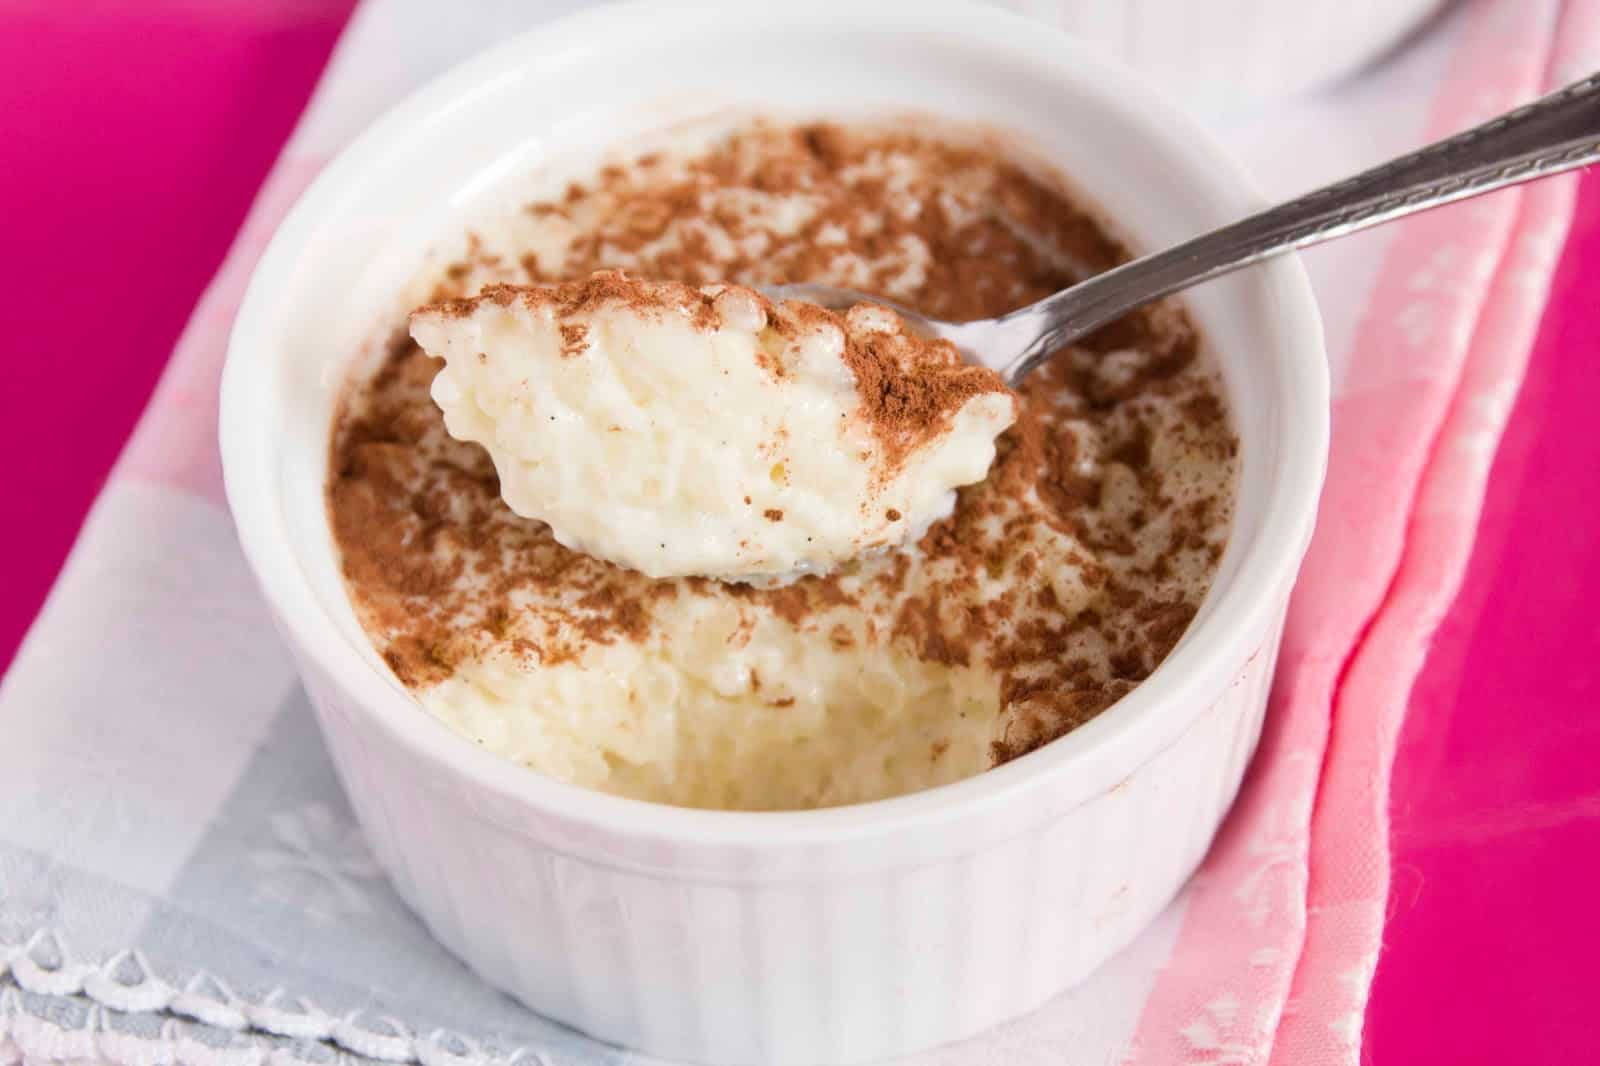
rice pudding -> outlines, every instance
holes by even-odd
[[[803,808],[860,802],[937,786],[1029,752],[1094,717],[1149,675],[1182,636],[1213,578],[1229,529],[1238,450],[1217,377],[1187,317],[1171,302],[1135,313],[1062,352],[1027,381],[985,480],[960,488],[953,509],[902,550],[870,555],[780,587],[650,576],[565,547],[550,528],[507,507],[492,459],[480,444],[453,438],[429,391],[441,367],[399,328],[383,353],[357,370],[337,417],[328,493],[330,519],[355,611],[386,662],[422,706],[474,742],[536,771],[621,795],[680,805],[745,809]],[[957,131],[750,123],[609,163],[556,192],[541,190],[515,212],[474,225],[461,256],[418,280],[430,302],[471,298],[489,286],[576,283],[603,269],[694,286],[812,281],[848,286],[951,320],[992,316],[1024,305],[1127,257],[1122,247],[1048,175]]]
[[[916,336],[892,309],[862,303],[842,314],[796,300],[774,304],[759,292],[737,284],[694,287],[600,271],[583,280],[554,286],[489,286],[477,297],[436,302],[411,314],[410,333],[426,352],[445,361],[430,390],[453,437],[483,445],[495,464],[503,500],[518,515],[546,521],[559,544],[658,577],[707,576],[772,585],[809,572],[825,572],[866,552],[902,544],[951,511],[957,487],[982,480],[995,454],[994,439],[1015,420],[1017,401],[995,371],[965,364],[953,344]]]

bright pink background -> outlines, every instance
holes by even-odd
[[[0,571],[0,668],[4,669],[43,598],[201,291],[217,268],[266,173],[304,105],[354,0],[149,0],[133,6],[111,0],[0,0],[0,293],[0,335],[9,347],[0,374],[0,455],[6,455]]]
[[[1385,945],[1368,1014],[1370,1061],[1377,1063],[1573,1063],[1598,1061],[1595,963],[1600,952],[1600,912],[1594,887],[1600,864],[1600,478],[1600,179],[1599,167],[1583,177],[1578,210],[1521,395],[1496,459],[1479,534],[1462,593],[1437,634],[1402,732],[1392,795],[1394,864]]]
[[[1600,714],[1600,551],[1593,538],[1600,516],[1600,438],[1594,412],[1600,409],[1600,300],[1585,275],[1600,271],[1600,175],[1590,175],[1525,388],[1496,464],[1482,530],[1464,592],[1439,633],[1403,735],[1393,794],[1395,869],[1389,922],[1369,1016],[1365,1058],[1372,1062],[1576,1062],[1592,1056],[1592,969],[1600,942],[1600,910],[1591,901],[1600,854]],[[20,457],[6,469],[6,551],[0,555],[0,670],[9,662],[203,286],[209,280],[318,75],[353,0],[290,0],[273,4],[162,0],[133,15],[109,4],[0,0],[0,203],[6,205],[0,269],[0,328],[10,347],[0,378],[0,454]]]

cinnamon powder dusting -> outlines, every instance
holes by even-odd
[[[914,361],[910,373],[906,370],[905,336],[876,334],[846,346],[845,360],[856,376],[866,417],[884,449],[886,465],[893,470],[914,450],[945,431],[954,415],[972,398],[983,393],[1006,392],[1002,378],[990,368],[962,364],[958,351],[947,341],[932,342],[909,358]]]
[[[754,619],[776,619],[834,649],[883,647],[957,670],[987,670],[1001,702],[992,758],[1010,760],[1087,721],[1145,679],[1183,636],[1210,581],[1227,535],[1237,442],[1192,325],[1173,304],[1137,312],[1058,354],[1020,390],[1017,422],[1001,440],[989,478],[960,491],[953,511],[906,551],[856,560],[837,572],[768,590],[695,579],[657,582],[562,547],[544,525],[514,516],[499,498],[495,468],[481,448],[450,439],[427,390],[438,366],[400,332],[375,374],[351,388],[336,425],[328,493],[330,519],[352,597],[364,624],[401,681],[421,689],[446,679],[467,658],[506,653],[532,667],[579,661],[591,648],[624,642],[671,642],[668,605],[713,598]],[[683,283],[668,296],[679,310],[714,322],[715,304],[694,285],[817,282],[847,286],[954,321],[1004,314],[1127,257],[1096,222],[1048,183],[990,152],[907,132],[752,123],[696,153],[614,166],[519,214],[518,226],[543,228],[538,254],[490,233],[441,274],[434,296],[443,311],[466,313],[472,293],[494,301],[552,300],[562,307],[621,296],[597,270]],[[1000,387],[998,378],[928,344],[918,350],[945,372],[919,375],[895,373],[908,356],[888,339],[849,346],[846,352],[885,454],[902,454],[974,394]],[[563,353],[582,351],[584,337],[563,335]]]

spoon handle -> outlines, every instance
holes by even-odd
[[[1146,302],[1281,253],[1354,232],[1436,206],[1586,165],[1600,158],[1600,77],[1599,73],[1467,131],[1153,255],[1127,263],[998,320],[1017,334],[1037,337],[1004,371],[1009,381],[1019,380],[1052,352]]]

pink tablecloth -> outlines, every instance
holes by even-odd
[[[1593,546],[1593,480],[1600,444],[1590,425],[1600,392],[1593,290],[1584,283],[1585,269],[1600,266],[1600,176],[1585,181],[1579,215],[1532,368],[1496,466],[1481,535],[1464,592],[1444,625],[1408,717],[1394,789],[1395,890],[1366,1036],[1369,1061],[1578,1061],[1591,1045],[1585,973],[1600,926],[1584,897],[1589,878],[1583,857],[1600,853],[1600,724],[1588,711],[1600,673],[1600,627],[1584,604],[1600,596],[1600,551]],[[138,15],[41,3],[0,11],[1,197],[8,206],[3,319],[12,348],[0,383],[0,449],[25,459],[8,470],[7,550],[0,562],[0,669],[8,662],[201,288],[210,276],[312,84],[350,0],[305,0],[273,5],[162,3]],[[1471,1026],[1437,1024],[1449,1016],[1473,1018]]]

